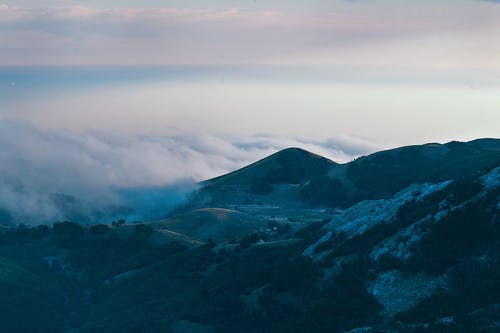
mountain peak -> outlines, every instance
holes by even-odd
[[[211,185],[215,184],[220,185],[250,185],[255,179],[262,178],[275,178],[275,176],[283,177],[283,180],[273,180],[278,183],[297,183],[308,175],[314,174],[318,172],[324,173],[330,168],[338,164],[326,158],[298,147],[291,147],[279,151],[267,157],[253,163],[243,168],[222,176],[208,180],[203,184]]]
[[[298,160],[305,159],[313,159],[317,158],[321,159],[326,160],[334,164],[338,164],[337,163],[327,158],[309,151],[302,148],[296,147],[290,147],[281,150],[269,156],[270,157],[276,157],[284,159],[289,159],[293,160],[300,159]],[[294,161],[289,161],[292,162]]]
[[[452,142],[444,144],[430,144],[401,147],[375,153],[344,164],[338,164],[328,159],[298,147],[292,147],[281,150],[248,166],[225,175],[205,181],[201,185],[210,195],[211,203],[223,204],[229,202],[236,205],[248,202],[260,202],[264,200],[281,206],[298,204],[340,206],[351,205],[361,200],[387,198],[413,183],[436,182],[459,178],[476,173],[482,170],[488,170],[500,163],[500,140],[490,139],[481,139],[469,142]]]

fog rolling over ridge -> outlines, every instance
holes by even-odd
[[[346,162],[357,156],[375,151],[380,147],[354,138],[335,138],[321,141],[302,138],[280,138],[269,136],[256,136],[244,138],[234,138],[210,135],[180,134],[169,136],[130,136],[92,132],[78,134],[66,130],[42,129],[25,122],[0,120],[0,224],[42,224],[69,219],[84,223],[109,222],[113,219],[124,218],[130,221],[160,218],[185,199],[186,195],[196,188],[197,182],[237,169],[286,147],[299,146],[340,162]]]

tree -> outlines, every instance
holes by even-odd
[[[68,221],[63,222],[54,224],[52,229],[54,234],[55,240],[65,247],[72,247],[78,244],[82,240],[84,233],[84,229],[79,225],[75,223]]]

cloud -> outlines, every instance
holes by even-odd
[[[128,136],[115,134],[93,133],[77,134],[63,130],[48,130],[35,127],[25,122],[0,120],[0,217],[10,215],[13,222],[35,224],[70,219],[90,223],[124,217],[130,220],[158,218],[164,216],[190,192],[196,187],[196,182],[237,169],[286,147],[298,146],[337,160],[349,160],[355,156],[376,150],[375,146],[362,141],[343,138],[320,141],[304,138],[282,138],[262,135],[240,138],[193,134],[179,134],[171,136]]]
[[[289,8],[299,6],[270,4],[265,6],[214,7],[200,4],[196,7],[183,8],[181,3],[170,3],[171,7],[124,7],[74,6],[20,7],[1,5],[0,13],[0,64],[234,64],[316,64],[323,63],[348,64],[358,57],[357,63],[368,64],[376,62],[396,63],[407,64],[416,56],[420,63],[439,63],[444,66],[458,54],[472,54],[479,58],[471,62],[471,66],[484,63],[481,57],[498,58],[496,47],[490,52],[479,51],[466,46],[474,40],[486,45],[494,44],[498,27],[499,12],[489,6],[481,6],[476,2],[461,1],[452,7],[447,1],[402,4],[392,1],[339,1],[305,4],[301,10]],[[449,49],[444,56],[435,56],[433,51],[442,50],[446,42],[458,40],[459,49]],[[439,44],[422,47],[424,37],[438,40]],[[422,53],[429,54],[430,58],[421,59]],[[367,50],[359,50],[363,45]]]
[[[257,17],[265,17],[272,13],[274,17],[279,12],[273,11],[250,11],[246,9],[233,7],[212,9],[208,8],[157,7],[123,7],[101,8],[80,5],[66,6],[32,7],[31,8],[10,6],[5,4],[0,4],[0,21],[20,21],[24,22],[37,21],[45,22],[54,21],[76,21],[98,19],[103,21],[114,22],[122,21],[127,22],[173,20],[192,20],[196,21],[205,20],[217,20],[234,18]]]

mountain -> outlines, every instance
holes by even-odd
[[[188,207],[233,206],[242,206],[261,203],[283,207],[331,207],[346,208],[362,200],[371,199],[388,198],[409,185],[415,183],[436,182],[470,176],[490,169],[500,162],[500,139],[480,139],[468,142],[450,142],[446,144],[433,143],[417,146],[409,146],[378,152],[368,156],[364,156],[345,164],[340,164],[298,148],[292,148],[281,151],[239,170],[201,183],[202,188],[193,198]]]
[[[202,183],[208,186],[219,186],[244,185],[251,186],[255,181],[255,179],[263,179],[270,183],[277,184],[286,184],[301,183],[309,179],[314,175],[327,173],[330,169],[338,164],[328,159],[299,148],[289,148],[283,150],[243,168],[225,175],[208,180]]]
[[[284,150],[235,172],[202,182],[198,191],[174,214],[165,219],[134,224],[119,221],[109,224],[86,226],[74,222],[61,222],[48,226],[0,228],[0,332],[169,332],[180,333],[203,332],[480,332],[499,332],[500,325],[500,139],[482,139],[464,143],[430,144],[392,149],[340,164],[297,148]]]
[[[225,175],[202,182],[202,192],[207,194],[210,198],[210,205],[245,204],[259,202],[264,198],[267,204],[280,203],[288,206],[300,204],[297,197],[300,185],[309,182],[316,177],[326,175],[337,167],[337,163],[299,148],[290,148],[281,151],[241,169]]]

